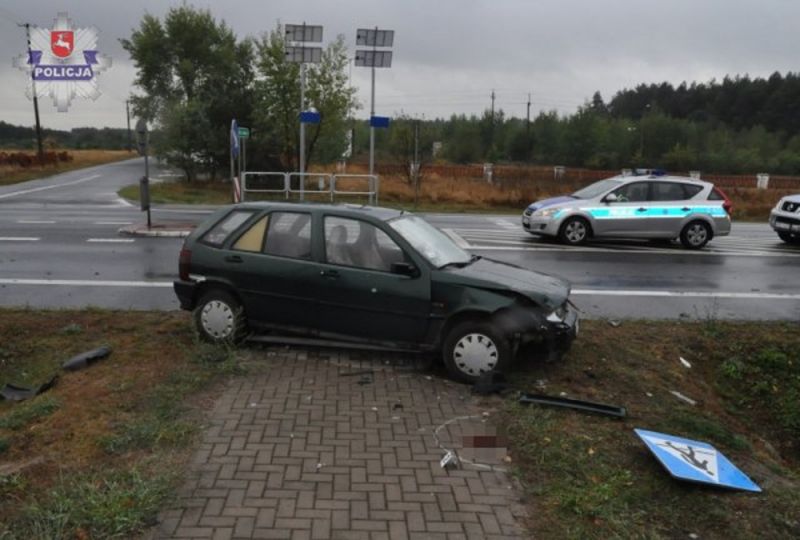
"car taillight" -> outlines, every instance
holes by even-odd
[[[190,279],[189,275],[190,271],[191,259],[191,251],[185,247],[181,249],[179,257],[179,276],[181,280],[186,281]]]
[[[724,201],[722,206],[729,215],[731,215],[733,208],[732,202],[728,196],[719,188],[715,188],[719,193],[722,197]]]

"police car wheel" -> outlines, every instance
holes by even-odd
[[[777,234],[781,240],[787,243],[794,244],[800,244],[800,236],[794,235],[790,233],[784,232],[778,232]]]
[[[559,231],[559,238],[563,243],[571,245],[579,245],[584,243],[590,235],[590,225],[585,219],[578,217],[574,217],[566,220],[562,225]]]
[[[680,239],[683,246],[689,249],[700,249],[706,245],[711,239],[713,233],[707,223],[700,221],[693,221],[686,225],[683,229],[680,235]]]

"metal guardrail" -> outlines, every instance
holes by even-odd
[[[369,204],[378,204],[379,179],[378,175],[373,175],[282,172],[269,172],[249,171],[242,174],[241,198],[243,202],[249,193],[283,194],[287,200],[293,195],[298,196],[299,200],[304,200],[305,194],[329,194],[331,202],[335,202],[336,196],[369,196]],[[367,191],[356,191],[344,189],[337,188],[337,181],[354,180],[367,180]],[[250,187],[258,184],[251,181],[252,179],[265,177],[271,180],[274,187]],[[317,186],[313,185],[313,180],[317,180]],[[312,185],[307,184],[311,181]]]

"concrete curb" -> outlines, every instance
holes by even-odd
[[[118,230],[118,234],[122,236],[139,237],[156,237],[179,238],[183,238],[189,235],[194,228],[194,225],[153,225],[148,229],[147,224],[137,224],[123,227]]]

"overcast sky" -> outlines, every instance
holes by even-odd
[[[377,27],[395,29],[394,59],[392,69],[377,70],[376,114],[392,116],[401,111],[428,118],[458,113],[477,114],[490,106],[492,89],[496,92],[496,106],[511,116],[525,117],[528,92],[532,94],[532,116],[545,109],[571,113],[598,89],[607,101],[618,90],[644,82],[707,81],[737,74],[766,77],[773,72],[799,71],[800,0],[294,0],[204,0],[189,3],[210,10],[214,16],[227,22],[239,36],[256,36],[275,27],[277,22],[323,24],[325,42],[343,33],[352,52],[356,27]],[[12,57],[25,52],[24,31],[14,23],[25,22],[50,29],[58,11],[67,11],[76,27],[95,26],[100,30],[99,51],[112,57],[114,65],[99,78],[102,95],[95,101],[75,100],[68,113],[58,113],[49,98],[40,100],[42,126],[63,129],[84,126],[125,126],[125,99],[131,93],[135,70],[117,39],[129,36],[145,12],[161,16],[180,2],[148,0],[130,1],[108,0],[0,0],[0,42],[6,58],[0,62],[0,119],[14,124],[33,125],[32,103],[25,97],[26,75],[11,65]],[[352,67],[352,79],[363,105],[362,116],[369,110],[369,69]]]

